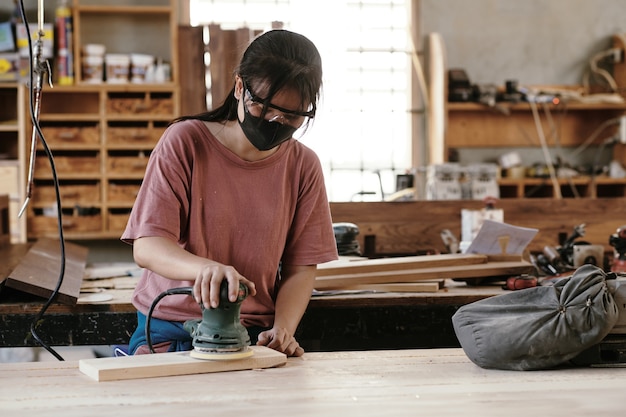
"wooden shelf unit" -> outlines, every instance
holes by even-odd
[[[530,103],[499,104],[507,113],[476,103],[447,103],[448,123],[445,142],[445,150],[448,158],[460,149],[492,148],[501,149],[503,154],[514,148],[541,147]],[[611,119],[617,118],[626,113],[626,104],[600,104],[569,103],[556,105],[552,104],[545,105],[553,121],[546,115],[543,103],[538,105],[542,126],[549,148],[558,145],[551,132],[557,127],[560,147],[575,147],[585,142],[599,126]],[[626,180],[600,176],[593,179],[585,176],[558,180],[562,197],[626,197]],[[552,198],[556,196],[555,189],[549,178],[528,178],[521,179],[503,178],[499,180],[501,198]],[[609,136],[617,132],[617,124],[612,124],[596,137],[592,145],[599,145]],[[614,157],[626,165],[626,153],[624,145],[618,144],[614,146]]]
[[[75,75],[77,84],[81,84],[81,54],[84,45],[92,43],[105,45],[106,53],[127,54],[134,53],[149,54],[162,59],[171,65],[171,85],[178,85],[178,79],[179,75],[177,54],[178,38],[178,0],[73,0],[72,5],[74,36],[73,50]]]
[[[75,76],[75,85],[69,86],[43,87],[40,122],[44,137],[53,154],[60,187],[64,235],[71,239],[113,239],[121,236],[141,182],[150,154],[169,122],[180,115],[180,96],[178,82],[177,53],[178,3],[174,0],[145,0],[123,1],[73,0]],[[149,54],[169,62],[171,66],[171,81],[163,83],[86,83],[81,80],[80,52],[87,43],[105,44],[107,53],[136,53]],[[40,144],[35,172],[35,189],[28,213],[28,238],[57,237],[56,197],[51,166]]]
[[[25,100],[24,91],[18,83],[0,83],[0,134],[0,195],[9,195],[9,227],[12,243],[22,243],[26,241],[26,216],[18,217],[18,214],[25,197],[25,172],[22,168],[25,162],[25,135],[24,131],[25,119],[24,104]]]
[[[594,178],[586,176],[569,178],[564,178],[558,179],[561,198],[579,198],[583,197],[594,198],[613,198],[626,197],[626,179],[618,179],[601,176]],[[526,178],[522,179],[502,178],[498,180],[501,198],[556,198],[557,196],[555,188],[550,178]]]
[[[65,234],[74,239],[114,238],[119,236],[124,228],[142,179],[150,153],[167,125],[177,114],[177,92],[166,86],[143,86],[124,85],[58,87],[44,91],[40,124],[45,139],[54,156],[56,171],[59,179]],[[57,220],[54,209],[56,201],[51,167],[40,144],[35,171],[35,192],[29,208],[28,236],[32,238],[57,235]],[[75,114],[77,104],[82,104],[83,113]]]

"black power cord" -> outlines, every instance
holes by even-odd
[[[42,307],[31,323],[30,330],[31,334],[36,341],[59,361],[64,361],[64,358],[60,355],[51,347],[41,339],[37,333],[37,328],[47,310],[57,297],[64,278],[66,262],[65,243],[62,225],[62,210],[59,183],[53,155],[45,140],[35,113],[35,108],[33,100],[34,91],[33,62],[34,58],[33,53],[33,48],[29,26],[24,7],[23,0],[19,0],[19,4],[21,17],[25,27],[28,42],[30,63],[29,86],[29,107],[32,124],[42,144],[49,161],[51,168],[56,196],[57,219],[60,243],[61,260],[59,277],[55,288],[46,302]],[[35,147],[31,152],[35,152]]]
[[[181,294],[184,295],[193,295],[193,287],[179,287],[167,290],[158,295],[153,301],[146,317],[145,330],[147,344],[149,349],[150,353],[155,353],[153,346],[150,332],[151,322],[151,318],[154,310],[157,305],[165,296]]]

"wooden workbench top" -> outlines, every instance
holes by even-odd
[[[79,371],[77,362],[56,362],[0,364],[0,408],[3,416],[21,415],[72,416],[135,416],[179,414],[194,415],[317,416],[473,416],[557,416],[621,415],[624,411],[623,395],[626,390],[626,368],[576,368],[530,372],[485,370],[471,363],[461,349],[425,349],[419,350],[307,353],[301,358],[290,358],[285,366],[270,369],[145,379],[130,381],[96,382]]]

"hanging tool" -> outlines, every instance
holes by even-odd
[[[593,251],[596,245],[591,245],[589,242],[576,240],[585,236],[585,224],[580,224],[574,227],[573,231],[560,246],[555,247],[549,246],[545,246],[542,253],[537,256],[537,260],[543,271],[551,275],[555,275],[575,269],[585,263],[593,263],[599,266],[597,262],[601,263],[602,259],[597,260],[596,257],[589,256],[589,250],[583,252],[581,249],[589,249]],[[596,262],[591,262],[594,258]]]
[[[43,0],[39,0],[38,5],[38,24],[37,39],[32,47],[31,35],[23,8],[21,8],[22,16],[25,26],[29,47],[32,54],[31,71],[30,70],[29,84],[31,92],[30,103],[31,118],[33,123],[33,129],[31,138],[27,188],[25,200],[18,213],[18,217],[21,217],[25,211],[32,197],[34,185],[34,176],[37,140],[38,137],[43,138],[39,125],[39,120],[41,105],[41,101],[44,79],[47,75],[48,84],[52,87],[52,81],[51,70],[49,62],[43,59],[43,37],[45,36],[44,27],[44,13]]]
[[[557,250],[560,254],[561,258],[565,263],[573,268],[575,264],[574,259],[574,246],[578,243],[584,243],[582,242],[576,242],[574,241],[580,237],[584,237],[585,233],[585,224],[582,224],[575,226],[573,232]]]
[[[440,233],[441,238],[449,253],[453,254],[460,252],[460,248],[458,240],[451,230],[447,229],[443,229]]]

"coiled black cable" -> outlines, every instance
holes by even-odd
[[[159,302],[165,297],[171,295],[193,295],[193,287],[179,287],[166,290],[157,296],[153,301],[149,309],[148,313],[146,317],[145,330],[147,344],[149,349],[150,353],[155,353],[153,346],[150,332],[150,328],[151,318],[154,310]]]
[[[45,349],[60,361],[64,361],[64,358],[38,336],[36,330],[43,316],[58,294],[64,278],[66,262],[65,243],[62,225],[62,209],[59,184],[54,158],[41,130],[35,111],[33,100],[34,82],[32,67],[29,76],[29,107],[31,120],[48,158],[51,168],[56,196],[57,220],[60,244],[61,258],[59,275],[56,286],[47,301],[33,320],[31,324],[30,331],[34,339]],[[24,23],[28,42],[30,62],[32,66],[33,58],[33,48],[29,26],[24,7],[23,0],[19,1],[21,18]]]

